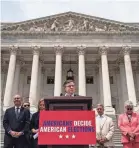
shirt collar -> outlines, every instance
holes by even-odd
[[[16,105],[15,108],[16,110],[17,108],[21,109],[21,106],[17,107]]]
[[[96,116],[99,118],[104,118],[105,117],[104,113],[103,115],[99,116],[101,115]]]
[[[67,92],[65,95],[66,96],[70,96]],[[73,97],[74,96],[74,92],[71,96]]]

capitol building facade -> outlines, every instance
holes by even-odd
[[[20,94],[24,100],[28,100],[31,104],[31,110],[32,112],[36,111],[38,100],[43,97],[54,96],[60,96],[60,92],[64,92],[63,87],[64,81],[68,78],[68,74],[71,73],[76,85],[76,93],[83,96],[91,96],[93,99],[93,105],[95,108],[97,103],[103,103],[105,107],[105,111],[109,114],[118,114],[124,111],[124,102],[127,100],[131,100],[135,106],[135,110],[139,110],[138,102],[139,100],[139,24],[124,23],[97,17],[71,12],[67,12],[59,14],[22,22],[16,23],[3,24],[1,28],[1,75],[1,94],[2,108],[4,110],[13,105],[13,95]]]

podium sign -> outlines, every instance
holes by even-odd
[[[95,118],[95,112],[93,111],[42,111],[40,112],[39,129],[39,134],[38,141],[39,145],[83,145],[96,144],[96,137]]]

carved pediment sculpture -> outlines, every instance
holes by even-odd
[[[59,22],[56,20],[58,19],[54,20],[54,22],[52,24],[50,29],[53,31],[58,31],[59,26]]]
[[[34,23],[36,22],[33,22],[33,27],[32,25],[29,29],[30,32],[43,32],[44,30],[44,28],[40,27],[39,26]]]
[[[75,26],[74,20],[70,18],[70,19],[65,22],[64,24],[67,24],[63,26],[63,30],[66,31],[72,31]]]
[[[139,31],[139,28],[138,28],[124,24],[119,22],[119,23],[112,21],[94,17],[86,15],[70,12],[66,13],[53,16],[50,16],[45,18],[27,21],[26,20],[23,24],[22,22],[11,26],[6,27],[8,28],[3,28],[2,31],[6,31],[25,32],[39,32],[43,33],[52,32],[115,32],[134,31]]]
[[[21,25],[18,25],[17,29],[15,30],[20,31],[24,31],[24,30]]]

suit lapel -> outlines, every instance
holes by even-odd
[[[132,113],[131,122],[131,126],[134,122],[135,117],[136,119],[136,114],[134,113]]]
[[[16,119],[15,108],[14,106],[12,109],[13,120],[14,119]]]
[[[100,124],[101,128],[102,130],[107,119],[107,117],[105,115],[103,119],[102,117],[101,126]]]

